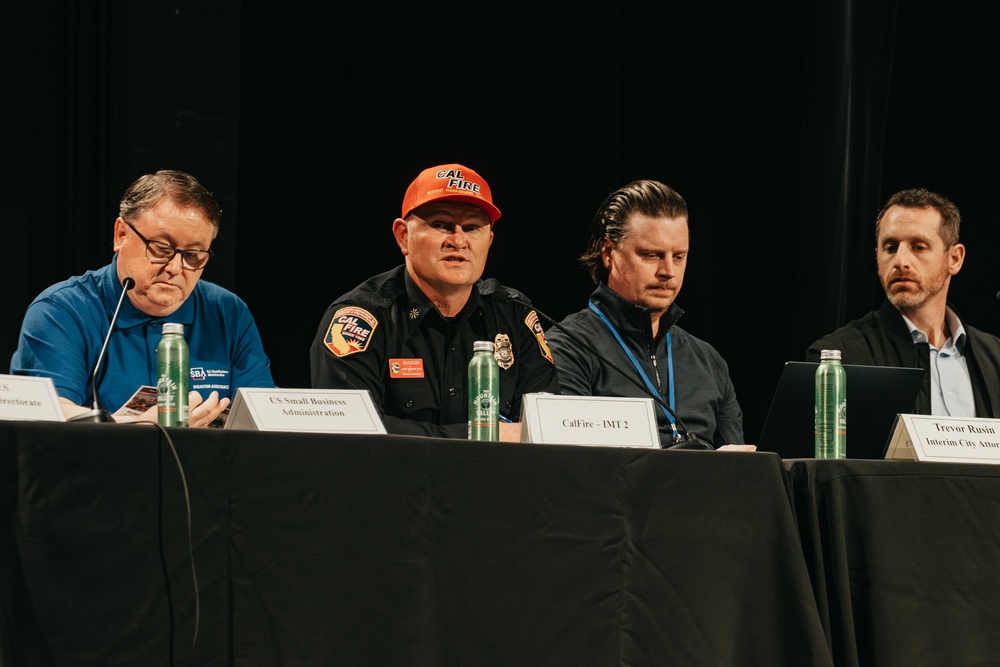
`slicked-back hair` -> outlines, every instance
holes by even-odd
[[[213,239],[217,236],[220,224],[221,210],[213,195],[196,179],[186,172],[175,170],[159,170],[154,173],[141,176],[128,187],[120,201],[119,216],[131,222],[153,207],[164,197],[168,198],[179,207],[188,208],[195,208],[201,211],[213,226]]]
[[[602,253],[606,239],[617,247],[630,233],[628,222],[633,214],[637,213],[652,217],[688,218],[687,204],[681,195],[667,185],[654,180],[636,180],[610,193],[598,209],[592,221],[591,232],[586,249],[579,258],[594,282],[598,283],[607,282],[609,273],[603,262]]]
[[[939,233],[945,244],[946,250],[959,242],[959,237],[961,217],[958,207],[946,197],[923,188],[912,188],[899,191],[891,196],[877,215],[875,230],[877,244],[881,221],[890,207],[896,206],[921,209],[932,208],[940,214],[941,218]]]

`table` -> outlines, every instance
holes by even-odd
[[[0,422],[0,665],[160,665],[192,661],[196,665],[628,665],[831,665],[832,661],[797,533],[786,470],[777,455],[490,443],[398,436],[363,436],[168,429],[184,473],[190,502],[193,563],[189,557],[184,486],[168,441],[155,426]]]
[[[837,665],[924,666],[1000,665],[1000,469],[997,465],[937,463],[908,461],[804,460],[785,461],[794,492],[796,511],[822,621]]]

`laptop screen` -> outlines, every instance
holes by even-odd
[[[846,373],[847,419],[846,456],[855,459],[883,459],[897,413],[911,414],[924,374],[924,369],[844,364]],[[789,361],[783,368],[757,446],[758,450],[776,452],[783,458],[814,458],[814,382],[818,362]]]

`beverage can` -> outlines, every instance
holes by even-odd
[[[473,356],[468,365],[468,438],[474,440],[499,441],[499,367],[493,353],[494,346],[492,341],[474,341]]]
[[[157,365],[158,369],[157,392],[157,415],[158,423],[163,426],[180,426],[185,427],[189,425],[188,398],[190,377],[189,364],[189,349],[183,334],[183,324],[175,323],[163,323],[162,336],[157,348]]]
[[[822,350],[821,360],[816,372],[814,414],[815,412],[815,458],[846,458],[846,372],[841,362],[841,350]]]

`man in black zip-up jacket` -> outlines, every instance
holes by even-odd
[[[925,372],[922,386],[916,398],[913,414],[931,414],[931,399],[930,346],[926,341],[915,343],[901,314],[887,299],[880,308],[818,340],[809,347],[807,354],[809,360],[818,361],[822,349],[838,349],[842,351],[842,363],[852,364],[923,368]],[[964,354],[969,372],[977,417],[998,418],[997,393],[1000,388],[1000,339],[963,323],[966,336]]]
[[[611,193],[596,213],[587,250],[580,257],[597,286],[586,309],[570,315],[547,332],[562,394],[635,397],[658,396],[672,411],[656,405],[661,443],[665,448],[673,445],[679,433],[685,430],[717,448],[754,450],[753,445],[744,445],[742,414],[725,361],[711,345],[680,328],[676,323],[684,311],[674,302],[683,282],[689,249],[688,212],[685,200],[668,186],[653,180],[635,181]],[[608,365],[608,361],[649,390],[645,392]],[[573,338],[602,353],[600,358]]]
[[[924,381],[913,408],[913,413],[972,417],[997,418],[1000,412],[1000,339],[964,323],[946,301],[951,278],[961,269],[965,254],[964,245],[958,242],[960,217],[957,207],[945,197],[921,188],[900,191],[889,198],[876,219],[877,259],[879,276],[887,298],[881,307],[819,339],[807,349],[806,359],[817,361],[822,349],[840,349],[844,364],[895,366],[925,369]]]

